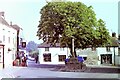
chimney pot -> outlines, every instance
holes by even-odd
[[[0,16],[4,17],[4,12],[0,12]]]
[[[12,26],[12,22],[10,22],[11,27]]]
[[[114,31],[112,34],[112,37],[116,37],[116,33]]]

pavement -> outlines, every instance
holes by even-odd
[[[28,61],[28,67],[19,67],[11,66],[6,68],[2,70],[0,70],[0,79],[5,78],[90,78],[88,79],[93,78],[100,78],[111,79],[115,78],[113,79],[117,79],[119,78],[120,80],[120,73],[104,73],[94,72],[96,73],[92,72],[94,73],[80,72],[67,72],[53,71],[51,70],[55,67],[53,67],[52,66],[56,66],[55,65],[51,65],[51,66],[52,67],[47,67],[44,66],[49,66],[49,65],[46,65],[36,64],[35,61]],[[104,67],[109,68],[113,68],[117,69],[120,67],[112,66],[90,66],[94,68],[96,67],[97,68],[106,68]],[[42,67],[42,68],[40,67],[41,65]]]

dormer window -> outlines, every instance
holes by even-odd
[[[107,52],[110,52],[110,47],[107,46],[106,49]]]
[[[49,47],[45,47],[45,51],[49,51]]]
[[[92,47],[92,49],[91,47],[92,51],[96,51],[96,47]]]

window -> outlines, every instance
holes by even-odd
[[[13,45],[14,43],[14,37],[13,39]]]
[[[0,61],[1,63],[2,61],[2,56],[1,55],[2,55],[0,51]]]
[[[47,54],[43,54],[44,63],[45,62],[51,62],[51,54],[49,53]]]
[[[22,48],[25,48],[26,46],[26,42],[22,42]]]
[[[64,48],[60,48],[60,51],[64,51],[65,49]]]
[[[66,58],[66,55],[58,55],[59,61],[60,62],[64,62]]]
[[[49,51],[49,47],[47,47],[46,46],[45,51]]]
[[[5,35],[3,35],[3,42],[5,42]]]
[[[8,43],[10,43],[10,37],[8,37]]]
[[[22,44],[23,39],[21,37],[20,40],[20,44]]]
[[[87,57],[83,57],[85,61],[86,59],[87,61]]]
[[[110,52],[110,47],[106,47],[106,51],[109,52]]]
[[[12,60],[14,60],[14,54],[12,54]]]
[[[118,48],[118,55],[120,55],[120,48]]]
[[[92,51],[96,51],[96,47],[92,47]]]

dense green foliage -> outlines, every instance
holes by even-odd
[[[86,5],[80,2],[50,2],[42,8],[40,14],[41,12],[41,17],[40,22],[38,27],[37,36],[40,38],[38,39],[43,39],[44,42],[52,43],[53,45],[58,42],[60,42],[62,47],[63,46],[67,45],[70,49],[72,47],[71,43],[72,37],[74,37],[75,43],[75,49],[77,48],[81,48],[83,49],[89,47],[89,45],[92,45],[94,47],[100,46],[105,44],[105,43],[109,41],[110,35],[109,37],[109,33],[106,28],[105,25],[104,21],[101,19],[97,20],[95,12],[93,10],[92,6],[87,7]]]

